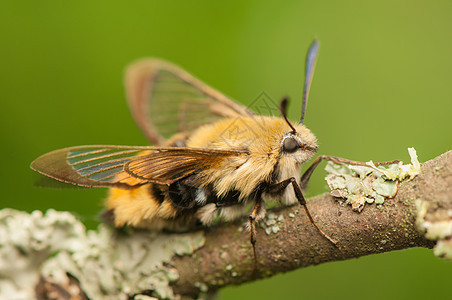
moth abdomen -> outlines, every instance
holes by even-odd
[[[144,228],[154,230],[159,230],[182,231],[194,228],[197,223],[194,214],[197,208],[185,209],[181,209],[172,203],[168,196],[168,186],[150,183],[134,189],[127,190],[114,188],[110,189],[109,194],[105,202],[108,211],[111,211],[110,215],[115,227],[129,226],[139,228]]]
[[[197,182],[191,177],[196,177],[196,174],[185,179],[180,180],[172,184],[168,188],[168,198],[179,212],[180,213],[187,213],[187,209],[193,212],[200,208],[213,203],[217,209],[238,205],[240,204],[240,190],[229,190],[225,195],[218,195],[217,191],[215,191],[212,184],[201,186],[193,185],[193,182]]]
[[[199,222],[205,225],[209,225],[218,216],[225,220],[232,220],[246,213],[244,201],[240,199],[240,191],[236,190],[229,190],[225,195],[220,195],[213,189],[213,185],[200,186],[196,185],[196,175],[193,175],[177,181],[169,185],[163,185],[151,183],[140,187],[128,190],[111,188],[109,196],[106,201],[106,205],[113,224],[117,227],[129,226],[157,230],[165,229],[170,230],[179,230],[179,227],[186,229],[194,228]]]
[[[173,183],[168,187],[167,198],[179,212],[183,212],[188,210],[192,210],[198,208],[199,206],[196,200],[195,200],[198,195],[199,197],[200,192],[199,188],[188,184],[184,183],[182,179]]]
[[[150,197],[156,200],[161,204],[162,204],[165,199],[165,186],[160,185],[156,184],[149,184],[149,189]]]

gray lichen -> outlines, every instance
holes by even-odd
[[[163,299],[173,299],[175,296],[169,284],[178,279],[178,272],[167,264],[174,255],[188,255],[204,245],[205,240],[202,232],[179,234],[164,234],[145,232],[136,232],[132,235],[120,234],[105,225],[100,225],[97,231],[86,231],[85,227],[71,213],[49,210],[44,216],[39,210],[30,214],[11,209],[2,209],[0,213],[0,281],[0,298],[4,299],[8,295],[15,295],[17,299],[35,299],[34,289],[41,276],[51,282],[64,285],[67,280],[66,272],[78,279],[83,290],[90,299],[127,299],[128,295],[138,293],[145,290],[152,290],[154,296]]]
[[[403,165],[403,161],[397,164],[393,164],[386,167],[382,166],[376,167],[372,161],[368,161],[367,166],[345,165],[340,165],[332,162],[328,162],[325,169],[329,173],[325,178],[331,190],[331,195],[338,198],[346,199],[345,202],[351,205],[353,210],[359,212],[363,210],[366,203],[370,204],[374,202],[377,204],[383,204],[386,198],[393,198],[396,194],[398,190],[399,182],[406,180],[410,180],[420,173],[420,165],[414,148],[409,148],[408,151],[411,158],[411,164]]]

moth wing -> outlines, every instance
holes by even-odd
[[[151,182],[169,185],[178,180],[207,169],[219,167],[224,160],[234,156],[247,155],[247,152],[239,150],[219,150],[195,148],[160,148],[149,154],[130,161],[125,164],[125,171],[137,178]]]
[[[232,100],[194,77],[182,69],[170,63],[157,59],[142,59],[130,65],[126,71],[125,82],[127,97],[130,109],[136,122],[149,140],[156,145],[162,145],[166,139],[177,133],[190,132],[202,125],[226,117],[250,116],[255,115],[252,111]]]
[[[82,146],[66,148],[57,150],[44,154],[31,163],[31,168],[40,173],[56,180],[81,186],[92,187],[109,187],[128,188],[146,183],[146,181],[135,177],[124,171],[124,165],[128,162],[137,159],[153,150],[153,147],[106,146],[104,145],[96,145],[92,146]]]
[[[66,148],[50,152],[41,156],[31,163],[31,168],[46,176],[64,182],[87,187],[107,187],[128,188],[152,182],[155,183],[168,185],[180,179],[208,168],[212,168],[219,164],[227,157],[247,154],[243,151],[227,150],[220,150],[189,148],[172,148],[94,145],[96,146],[82,146]]]

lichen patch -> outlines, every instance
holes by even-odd
[[[259,223],[260,227],[264,229],[266,234],[268,235],[277,233],[282,229],[279,227],[283,225],[284,217],[283,215],[276,215],[273,211],[272,213],[271,211],[267,213],[265,218]]]
[[[17,299],[33,299],[36,285],[41,277],[50,282],[62,285],[67,281],[67,273],[77,278],[83,290],[90,299],[126,299],[130,296],[146,290],[152,290],[152,296],[161,299],[172,299],[176,298],[169,284],[179,278],[178,272],[168,264],[174,255],[189,255],[204,245],[205,240],[203,232],[180,234],[165,234],[145,232],[135,232],[131,235],[120,233],[102,223],[96,231],[87,231],[81,222],[69,213],[50,210],[44,215],[38,211],[29,214],[11,209],[2,209],[0,213],[0,266],[0,299],[7,298],[11,295],[15,295]],[[141,299],[153,299],[144,295]]]
[[[401,162],[387,166],[376,166],[372,161],[366,162],[367,166],[347,165],[336,164],[332,162],[328,162],[325,169],[329,174],[325,178],[331,190],[331,195],[335,197],[345,199],[345,202],[351,206],[354,211],[361,212],[364,208],[366,204],[383,204],[386,199],[395,197],[397,193],[400,181],[410,180],[420,173],[420,165],[414,148],[409,148],[408,150],[412,163],[405,165]]]
[[[417,229],[428,239],[436,241],[436,244],[433,251],[436,256],[441,257],[448,260],[452,260],[452,209],[448,209],[445,214],[441,209],[435,209],[435,207],[430,207],[429,203],[418,199],[415,203],[417,208],[416,225]]]

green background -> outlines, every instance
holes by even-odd
[[[147,56],[161,57],[174,62],[217,89],[247,105],[264,90],[277,101],[286,94],[292,98],[288,116],[299,119],[304,60],[307,47],[315,36],[321,41],[320,55],[312,87],[305,124],[319,137],[321,154],[328,154],[359,160],[409,160],[407,147],[415,147],[421,161],[429,160],[451,148],[452,76],[452,1],[446,1],[284,1],[249,1],[244,3],[201,1],[22,1],[0,1],[0,73],[1,107],[0,111],[2,183],[1,206],[27,210],[55,208],[75,212],[91,229],[95,226],[106,190],[40,189],[33,187],[34,176],[28,164],[39,155],[58,148],[87,144],[147,145],[147,141],[135,125],[127,109],[122,82],[124,66],[137,58]],[[441,299],[451,292],[452,265],[434,257],[430,250],[411,249],[403,251],[320,265],[221,291],[221,299],[245,298],[250,299],[296,298],[311,299],[341,298],[388,299]],[[312,180],[309,195],[326,191],[322,172],[317,172]]]

